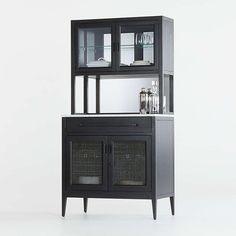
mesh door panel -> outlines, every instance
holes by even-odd
[[[145,169],[146,169],[145,165],[146,151],[145,142],[143,141],[127,141],[123,142],[114,142],[114,156],[113,179],[113,185],[145,185]]]
[[[72,184],[102,184],[102,144],[101,142],[93,141],[83,141],[79,142],[72,142],[72,149],[71,151],[72,155],[71,160],[72,158],[71,167],[71,178]]]

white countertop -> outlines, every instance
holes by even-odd
[[[74,115],[68,114],[70,115],[64,115],[61,117],[153,117],[151,116],[160,117],[174,117],[174,115],[168,114],[72,114]]]

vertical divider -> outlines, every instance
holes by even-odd
[[[71,78],[71,114],[75,114],[75,77],[72,73]]]
[[[75,114],[75,76],[74,72],[75,68],[75,58],[77,58],[78,51],[75,46],[75,42],[78,36],[78,35],[75,34],[75,24],[72,20],[71,22],[71,114]]]
[[[162,114],[163,114],[163,102],[164,90],[164,86],[163,79],[164,81],[163,66],[163,53],[162,46],[159,46],[158,51],[156,51],[158,56],[158,60],[159,78],[159,113]],[[161,20],[160,23],[158,25],[158,30],[157,27],[155,31],[158,32],[158,37],[155,37],[155,45],[162,45],[163,41],[163,36],[162,31],[163,27],[163,23]]]
[[[97,75],[96,78],[96,113],[100,113],[100,75]]]
[[[88,76],[86,75],[84,75],[84,113],[87,114],[88,112]]]
[[[170,75],[169,80],[170,80],[169,83],[169,91],[170,91],[169,95],[170,97],[169,96],[170,101],[169,106],[169,110],[170,112],[174,112],[174,86],[173,75]]]

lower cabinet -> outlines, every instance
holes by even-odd
[[[160,152],[161,156],[158,157],[158,137],[155,127],[150,127],[146,131],[139,129],[139,125],[135,126],[132,122],[132,130],[127,132],[126,126],[128,121],[120,119],[121,125],[119,130],[119,124],[115,124],[116,131],[112,132],[112,120],[106,119],[105,123],[101,126],[102,122],[102,118],[98,118],[97,122],[103,129],[96,129],[96,119],[91,121],[87,120],[89,124],[87,129],[83,126],[83,130],[80,131],[80,118],[72,117],[63,119],[62,148],[62,215],[65,216],[67,197],[79,197],[84,199],[84,211],[87,212],[88,198],[116,198],[151,199],[153,208],[153,216],[156,220],[156,201],[158,197],[171,197],[172,214],[174,211],[174,199],[173,178],[172,161],[173,157],[171,152],[166,152],[163,148],[171,147],[172,143],[163,144],[161,140],[159,141],[160,145]],[[137,124],[145,124],[146,120],[137,119]],[[155,118],[152,123],[147,119],[148,124],[156,125]],[[160,164],[164,167],[166,173],[162,173]],[[170,139],[163,137],[167,142]],[[166,129],[159,129],[163,132]],[[158,185],[160,186],[158,194]],[[161,191],[165,188],[165,192]],[[83,118],[83,124],[85,123]]]
[[[66,148],[67,155],[66,166],[67,180],[66,184],[70,190],[94,190],[117,191],[151,191],[151,137],[147,136],[85,136],[79,136],[66,136]]]

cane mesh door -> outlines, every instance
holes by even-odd
[[[113,185],[118,186],[144,186],[146,182],[146,141],[130,141],[114,141],[113,144]]]
[[[101,185],[103,182],[103,143],[100,141],[83,141],[77,140],[71,142],[71,178],[71,184],[76,185]]]

